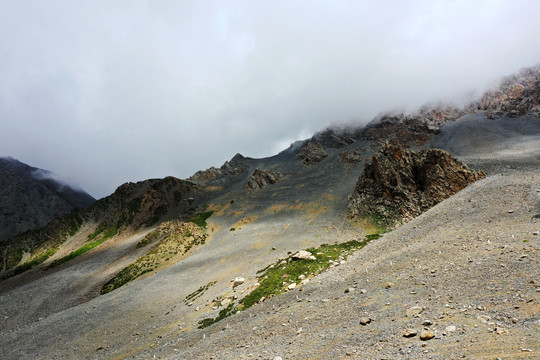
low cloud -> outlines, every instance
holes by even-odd
[[[0,60],[0,112],[3,124],[0,133],[0,153],[72,178],[96,197],[107,195],[123,182],[166,176],[188,177],[197,170],[221,164],[238,152],[251,157],[271,156],[291,143],[333,124],[365,123],[381,112],[396,109],[412,110],[426,103],[441,100],[464,102],[481,93],[500,77],[540,62],[540,25],[536,15],[540,7],[536,1],[457,1],[449,2],[347,1],[292,3],[287,1],[258,2],[176,1],[60,2],[1,2],[0,49],[4,55]]]

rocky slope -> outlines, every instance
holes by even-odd
[[[89,207],[55,219],[44,227],[25,232],[7,240],[0,245],[0,256],[3,265],[0,269],[4,276],[9,276],[29,269],[42,263],[54,254],[59,246],[77,233],[84,227],[93,229],[88,238],[97,240],[113,236],[121,232],[132,232],[153,225],[158,222],[180,217],[186,218],[194,214],[196,194],[200,192],[195,185],[173,177],[168,177],[163,179],[153,179],[135,183],[127,183],[122,185],[111,195],[99,200]]]
[[[349,198],[349,211],[352,216],[371,216],[375,218],[386,227],[392,227],[397,223],[402,223],[408,221],[474,182],[485,177],[483,172],[469,169],[467,165],[451,157],[448,152],[437,149],[431,149],[415,152],[407,150],[398,145],[392,145],[385,143],[381,151],[373,156],[370,163],[366,164],[353,192]]]
[[[96,201],[92,196],[81,190],[55,180],[56,176],[48,171],[29,166],[12,158],[0,158],[0,243],[9,238],[27,230],[43,226],[58,216],[67,214],[76,209],[86,208]]]
[[[360,359],[539,358],[539,248],[540,190],[537,179],[540,162],[540,120],[533,115],[488,119],[484,111],[434,107],[409,115],[398,115],[361,127],[324,131],[274,156],[258,160],[238,155],[220,167],[197,173],[187,182],[170,178],[123,185],[111,196],[61,222],[65,233],[60,241],[55,242],[60,226],[26,238],[29,245],[18,266],[37,258],[38,239],[45,239],[57,252],[31,269],[0,282],[0,344],[3,359],[126,359],[250,359],[308,359],[345,358]],[[386,206],[384,194],[389,192],[408,204],[403,213],[417,214],[481,174],[469,171],[442,151],[427,150],[436,145],[488,174],[381,238],[371,213],[352,219],[347,218],[349,198],[359,183],[369,183],[370,205]],[[273,281],[280,295],[251,299],[254,305],[234,315],[248,297]],[[88,244],[106,240],[93,250],[55,267],[50,266]],[[206,231],[187,219],[194,213],[204,214]],[[410,149],[388,146],[378,153],[387,139],[424,152],[413,154]],[[295,261],[289,256],[309,248],[313,257]],[[312,270],[298,273],[301,261],[313,262]],[[344,244],[351,244],[349,258],[337,255]],[[266,176],[271,172],[285,175],[275,182]],[[268,270],[278,268],[287,273],[275,277]],[[362,184],[355,195],[369,188]],[[377,161],[365,166],[374,154]]]

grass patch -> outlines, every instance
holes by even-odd
[[[207,318],[200,321],[199,320],[199,324],[198,328],[201,329],[209,326],[222,320],[227,317],[233,315],[239,311],[237,307],[232,303],[225,308],[226,309],[221,310],[216,318]]]
[[[194,245],[203,244],[208,234],[202,232],[201,228],[196,226],[191,223],[186,223],[176,220],[166,222],[162,224],[139,242],[135,247],[141,247],[150,243],[155,240],[159,240],[155,246],[144,255],[118,273],[102,287],[101,294],[105,294],[118,288],[132,281],[145,274],[155,271],[162,265],[188,252]]]
[[[207,224],[206,220],[212,216],[213,212],[214,211],[207,211],[199,214],[193,218],[189,220],[189,221],[194,223],[199,226],[206,229],[207,225]]]
[[[59,259],[54,260],[48,267],[48,269],[53,268],[77,257],[93,249],[114,236],[118,233],[118,229],[115,225],[114,227],[101,231],[97,234],[103,234],[103,236],[95,240],[89,242],[67,255]]]
[[[203,295],[203,293],[216,283],[216,281],[213,281],[201,287],[192,293],[186,296],[186,297],[184,300],[185,303],[187,303],[195,300],[199,297]]]
[[[293,260],[289,257],[283,265],[281,260],[261,271],[258,279],[260,284],[258,287],[240,301],[239,309],[244,310],[259,302],[262,297],[267,298],[278,294],[284,292],[289,284],[299,282],[300,275],[309,276],[313,276],[318,274],[327,269],[331,264],[331,262],[339,259],[346,259],[349,254],[365,246],[372,239],[368,239],[364,241],[358,241],[354,240],[340,244],[330,245],[324,244],[317,248],[313,248],[307,249],[317,260]]]
[[[375,233],[373,234],[369,234],[365,235],[367,239],[367,240],[372,241],[372,240],[376,240],[382,237],[382,234],[380,233]]]
[[[58,249],[56,248],[52,248],[47,250],[38,256],[16,267],[10,274],[4,275],[2,279],[6,279],[10,277],[14,276],[29,270],[34,267],[42,263],[54,254]]]

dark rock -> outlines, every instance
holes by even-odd
[[[362,151],[359,149],[354,149],[346,151],[340,153],[338,157],[339,161],[345,165],[343,166],[349,167],[357,163],[364,161],[365,159],[362,155]]]
[[[256,169],[249,179],[245,186],[246,188],[253,189],[261,189],[268,185],[277,183],[282,177],[282,174],[278,171],[264,170]]]
[[[323,160],[328,156],[327,152],[324,149],[322,145],[314,142],[308,142],[300,151],[298,155],[302,162],[306,165],[312,165],[318,163]]]
[[[376,214],[389,226],[408,221],[445,199],[461,190],[473,182],[486,176],[483,172],[471,170],[463,163],[453,158],[446,151],[435,149],[424,150],[419,152],[413,152],[396,145],[390,145],[386,143],[381,151],[373,156],[371,163],[365,165],[364,171],[358,181],[354,191],[349,197],[349,213],[353,216],[367,216]]]

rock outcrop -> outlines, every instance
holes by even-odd
[[[351,167],[355,164],[356,164],[365,160],[364,156],[362,154],[363,151],[360,149],[353,149],[347,151],[341,152],[338,156],[339,161],[347,168]]]
[[[312,165],[320,162],[325,159],[328,155],[321,144],[313,142],[309,142],[299,151],[298,156],[302,162],[306,165]]]
[[[421,107],[418,111],[413,113],[395,112],[384,113],[377,117],[366,126],[358,131],[355,137],[378,141],[382,141],[386,140],[398,143],[406,147],[413,146],[422,146],[429,142],[433,135],[439,133],[440,129],[446,122],[453,121],[467,114],[465,110],[461,109],[449,104],[438,104]]]
[[[208,169],[199,171],[192,175],[188,180],[192,181],[203,182],[207,182],[215,179],[219,179],[225,176],[228,176],[242,174],[244,173],[245,165],[243,161],[247,158],[238,153],[230,161],[226,161],[220,168],[213,167],[213,166]]]
[[[529,68],[523,69],[517,74],[504,78],[499,85],[498,89],[487,91],[479,101],[475,102],[469,106],[469,111],[484,111],[487,117],[493,119],[498,118],[506,114],[511,117],[518,117],[528,114],[540,116],[540,67]]]
[[[364,171],[358,181],[354,191],[349,197],[349,213],[353,216],[373,216],[388,227],[410,220],[443,200],[456,193],[475,181],[485,177],[484,172],[472,170],[463,163],[453,158],[446,151],[435,149],[424,150],[417,152],[406,150],[400,146],[386,143],[381,151],[373,156],[371,163],[365,165]]]
[[[264,170],[256,169],[249,179],[245,186],[246,188],[251,189],[261,189],[268,185],[277,183],[282,177],[282,175],[279,171],[275,170],[274,171],[270,170]]]

